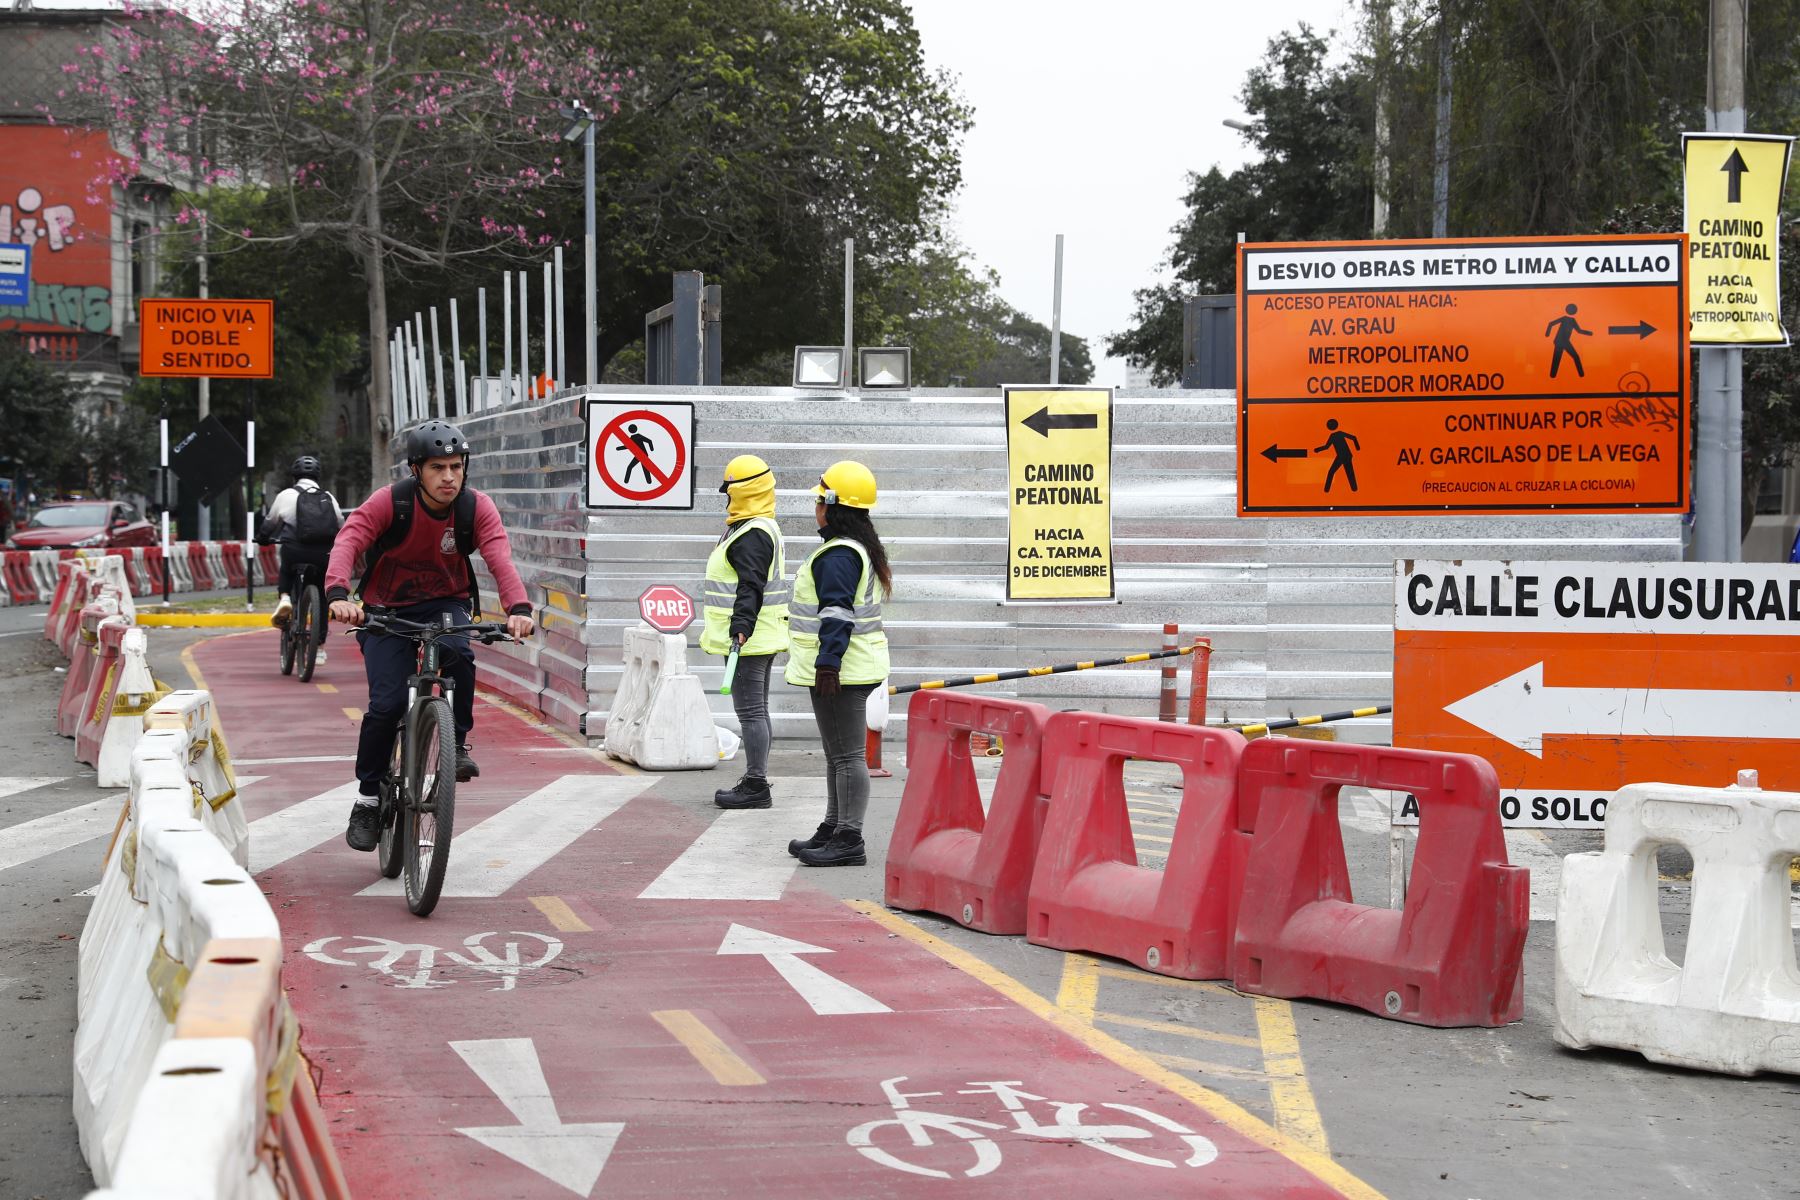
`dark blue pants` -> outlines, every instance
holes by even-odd
[[[395,736],[405,715],[408,678],[417,672],[418,643],[404,637],[358,633],[369,687],[369,700],[362,719],[355,769],[361,794],[374,797],[390,762]],[[473,725],[473,708],[476,674],[468,638],[460,636],[439,639],[439,673],[451,681],[454,691],[453,715],[459,744],[466,742]],[[466,598],[425,602],[390,610],[404,620],[419,622],[435,619],[447,611],[456,613],[456,623],[468,623],[470,609]]]

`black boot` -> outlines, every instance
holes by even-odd
[[[788,851],[790,855],[799,856],[802,850],[816,850],[826,844],[835,828],[834,824],[830,822],[822,822],[812,836],[804,841],[798,840],[791,840],[788,845]]]
[[[867,862],[864,844],[860,830],[838,826],[823,845],[814,849],[801,849],[796,855],[802,863],[809,866],[832,866],[863,865]]]
[[[715,805],[722,809],[760,809],[772,807],[771,791],[767,780],[746,775],[731,788],[717,791],[714,800]]]

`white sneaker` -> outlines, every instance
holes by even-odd
[[[276,627],[285,628],[290,622],[293,609],[291,598],[284,594],[279,597],[277,606],[270,619],[271,624]]]

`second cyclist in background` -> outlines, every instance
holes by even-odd
[[[480,602],[469,556],[478,551],[497,584],[509,634],[524,639],[535,629],[525,588],[513,564],[508,537],[492,499],[466,484],[469,446],[458,428],[434,419],[406,433],[407,478],[375,492],[347,518],[334,547],[326,575],[326,595],[332,619],[352,626],[364,623],[363,609],[349,600],[351,568],[365,552],[368,558],[358,590],[362,604],[385,609],[406,620],[425,623],[453,611],[459,624],[470,622]],[[359,793],[345,838],[353,850],[372,851],[379,840],[378,797],[407,698],[407,680],[414,672],[417,646],[404,638],[360,635],[370,695],[362,720],[355,767]],[[454,684],[454,720],[457,738],[456,779],[464,782],[480,773],[467,744],[474,722],[475,665],[467,637],[441,638],[442,670]]]
[[[318,457],[306,453],[296,458],[289,468],[293,483],[275,496],[257,532],[257,542],[279,544],[280,577],[278,587],[279,599],[270,623],[284,628],[292,618],[294,598],[298,591],[298,569],[302,564],[317,567],[315,582],[324,578],[334,540],[343,522],[343,513],[334,496],[318,482],[322,467]]]

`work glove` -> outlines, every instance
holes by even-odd
[[[816,679],[814,687],[820,695],[833,696],[840,692],[840,680],[838,668],[821,666],[816,668]]]

